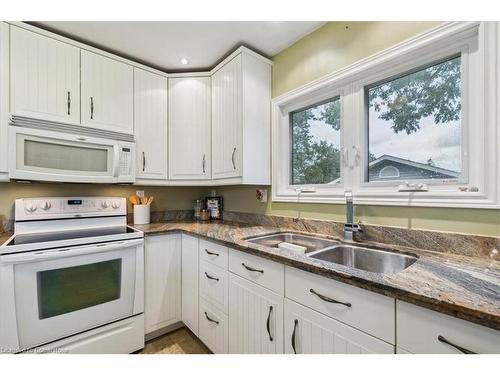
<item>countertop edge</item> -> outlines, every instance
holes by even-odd
[[[207,239],[246,253],[268,259],[321,276],[393,298],[406,302],[473,323],[500,331],[500,320],[497,316],[475,309],[471,309],[420,295],[407,291],[403,291],[395,287],[385,285],[332,270],[319,269],[315,271],[311,271],[310,266],[286,257],[268,253],[255,249],[241,246],[236,243],[204,235],[197,232],[181,228],[165,228],[165,229],[150,231],[143,231],[145,236],[151,236],[172,233],[183,233],[194,236]]]

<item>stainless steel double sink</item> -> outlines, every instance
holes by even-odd
[[[305,247],[305,255],[311,258],[317,259],[326,262],[340,264],[349,267],[375,273],[386,274],[395,274],[411,266],[418,259],[415,256],[366,247],[344,244],[340,242],[324,238],[287,232],[285,232],[247,238],[245,241],[276,249],[280,243],[284,242]]]

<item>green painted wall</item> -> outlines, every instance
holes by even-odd
[[[330,22],[283,51],[273,58],[273,98],[334,71],[435,26],[440,22]],[[365,223],[421,229],[500,236],[500,210],[441,208],[419,208],[379,206],[356,206],[355,211],[356,218]],[[255,187],[235,187],[231,186],[217,189],[225,197],[225,208],[229,210],[259,213],[273,215],[296,216],[300,210],[301,217],[322,219],[345,220],[345,205],[281,203],[277,202],[260,203],[255,198]]]

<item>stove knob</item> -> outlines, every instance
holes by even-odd
[[[112,204],[112,208],[114,209],[118,209],[120,206],[120,202],[118,201],[114,201]]]
[[[109,206],[109,202],[107,201],[102,201],[101,203],[101,207],[104,209],[108,208]]]
[[[27,203],[26,206],[26,211],[32,213],[36,211],[37,207],[32,203]]]
[[[40,205],[40,207],[44,210],[49,210],[51,207],[51,203],[48,201],[43,201]]]

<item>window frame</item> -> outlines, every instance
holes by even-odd
[[[351,189],[358,204],[445,207],[467,207],[500,208],[500,173],[496,170],[500,165],[499,157],[500,133],[496,128],[499,83],[497,73],[499,63],[496,59],[496,53],[500,53],[497,43],[500,38],[500,25],[494,22],[452,22],[446,23],[338,71],[278,97],[273,100],[273,177],[272,192],[273,201],[290,202],[333,203],[345,203],[344,192]],[[459,179],[417,179],[410,181],[428,185],[428,191],[410,192],[399,192],[398,187],[404,180],[376,181],[365,181],[365,174],[368,170],[368,132],[366,88],[436,64],[457,55],[461,55],[462,99],[461,130],[462,174]],[[282,150],[291,145],[286,137],[289,112],[336,96],[341,96],[341,172],[342,184],[332,186],[322,185],[290,185],[291,178],[290,171],[283,163],[290,164]],[[315,188],[314,192],[307,194],[298,194],[297,188]],[[465,186],[469,188],[477,187],[479,191],[464,191],[460,189]],[[479,164],[485,168],[476,168]]]

